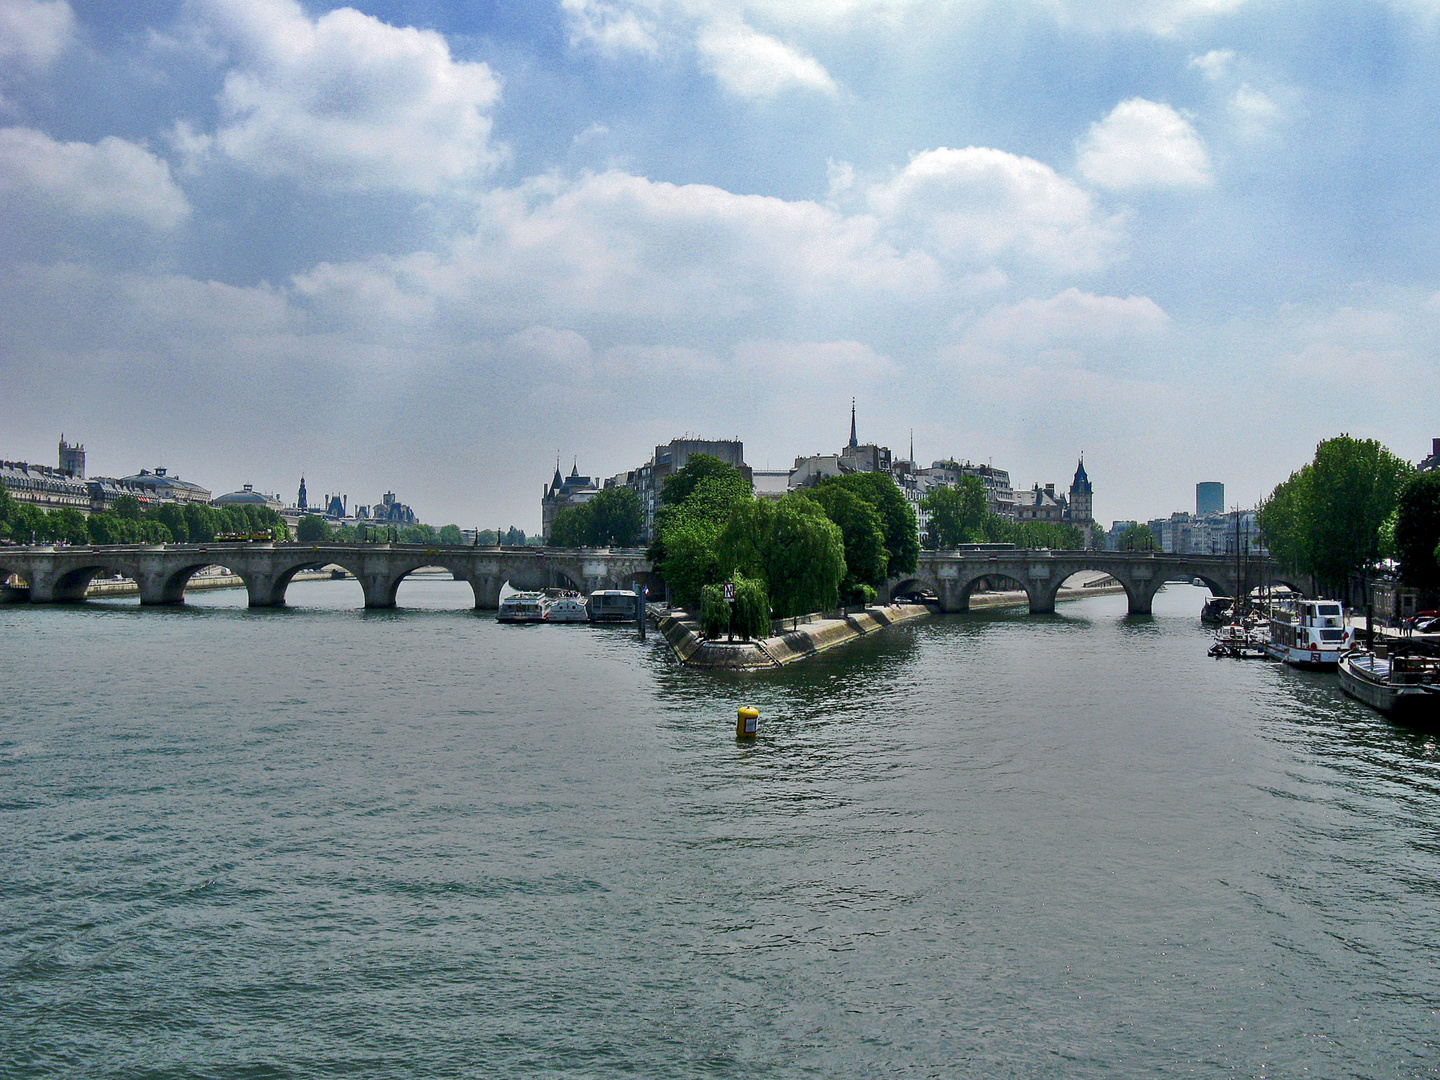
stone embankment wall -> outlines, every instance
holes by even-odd
[[[764,639],[742,642],[711,641],[703,635],[698,624],[687,612],[678,609],[658,614],[659,629],[681,662],[689,666],[718,670],[752,670],[781,667],[894,624],[914,621],[931,615],[930,609],[920,604],[898,604],[864,609],[838,618],[812,618],[795,629]]]
[[[711,641],[702,634],[698,622],[682,609],[669,611],[652,604],[650,614],[680,661],[688,666],[719,670],[756,670],[784,666],[892,625],[921,619],[933,614],[931,607],[920,604],[896,604],[867,608],[835,619],[811,616],[796,629],[749,642]],[[1100,575],[1081,587],[1061,589],[1056,599],[1062,601],[1125,591],[1119,583],[1107,575]],[[1026,606],[1029,598],[1023,591],[973,594],[970,609]]]

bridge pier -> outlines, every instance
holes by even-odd
[[[32,574],[29,598],[32,603],[79,603],[84,601],[87,588],[94,575],[94,570],[60,570],[46,568]]]

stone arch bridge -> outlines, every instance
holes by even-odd
[[[142,605],[181,604],[189,578],[206,566],[223,565],[243,579],[251,607],[283,606],[287,586],[298,571],[332,564],[344,568],[361,583],[366,608],[394,608],[397,589],[406,576],[423,567],[441,567],[472,586],[476,609],[497,609],[503,583],[522,589],[565,587],[588,592],[606,588],[628,588],[652,583],[652,567],[642,550],[441,547],[389,544],[215,542],[208,544],[0,547],[0,583],[18,574],[27,588],[5,598],[47,603],[80,602],[93,578],[118,574],[136,580]],[[1073,573],[1098,570],[1113,576],[1126,591],[1131,613],[1149,613],[1155,592],[1166,580],[1199,579],[1218,595],[1235,595],[1239,583],[1234,557],[1122,552],[1007,550],[921,553],[915,573],[889,580],[882,599],[919,591],[932,592],[944,612],[968,611],[970,595],[981,582],[1012,581],[1027,593],[1031,613],[1053,612],[1058,589]],[[1244,569],[1247,589],[1263,583],[1298,585],[1276,574],[1270,563],[1252,558]]]
[[[1115,578],[1125,590],[1131,614],[1150,614],[1155,593],[1166,580],[1199,579],[1216,595],[1236,596],[1242,572],[1246,591],[1262,584],[1284,584],[1300,588],[1293,578],[1279,575],[1270,560],[1252,557],[1238,572],[1234,556],[1208,555],[1179,555],[1156,552],[1120,552],[1025,550],[998,550],[992,551],[922,552],[915,573],[890,580],[884,599],[925,590],[935,596],[943,612],[968,611],[971,594],[981,582],[1008,579],[1026,592],[1031,613],[1054,612],[1057,593],[1064,581],[1079,571],[1101,571]]]
[[[0,584],[17,574],[28,587],[20,592],[36,603],[80,602],[93,578],[118,574],[136,580],[142,605],[182,604],[186,585],[195,573],[211,565],[226,567],[243,580],[251,607],[283,606],[287,586],[299,571],[333,564],[342,567],[361,583],[366,608],[394,608],[398,587],[406,576],[423,567],[442,567],[472,586],[476,609],[497,609],[501,587],[508,581],[515,589],[572,588],[587,592],[649,583],[651,565],[641,550],[444,547],[383,544],[276,542],[248,543],[217,542],[206,544],[127,545],[84,547],[0,547]]]

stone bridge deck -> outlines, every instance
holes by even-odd
[[[641,550],[443,547],[382,544],[299,543],[216,543],[197,545],[182,544],[92,547],[0,547],[0,583],[17,573],[28,586],[28,600],[45,603],[81,601],[93,577],[118,574],[137,581],[142,605],[181,604],[188,579],[205,566],[223,565],[243,579],[251,607],[283,606],[287,585],[301,569],[331,564],[345,568],[362,584],[366,608],[394,608],[397,589],[406,576],[423,567],[440,566],[471,585],[477,609],[496,609],[503,584],[522,589],[569,587],[586,592],[652,583],[651,565]],[[1125,588],[1131,613],[1150,613],[1154,593],[1167,580],[1199,578],[1218,595],[1234,595],[1240,587],[1234,557],[1122,552],[1010,550],[922,553],[915,572],[888,581],[882,600],[922,590],[934,594],[944,612],[968,611],[970,594],[983,583],[1014,582],[1027,593],[1031,612],[1052,612],[1061,583],[1079,571],[1101,571],[1114,577]],[[1245,568],[1247,589],[1263,583],[1297,584],[1276,574],[1268,560],[1251,559]]]
[[[1116,552],[1029,550],[1001,550],[997,551],[923,552],[914,573],[888,581],[886,599],[922,590],[935,594],[943,612],[968,611],[971,593],[983,583],[1014,582],[1027,593],[1031,613],[1053,613],[1057,594],[1064,581],[1079,571],[1101,571],[1115,578],[1125,590],[1131,614],[1149,614],[1155,593],[1166,580],[1200,579],[1217,595],[1234,596],[1240,588],[1248,590],[1262,584],[1296,584],[1292,579],[1280,577],[1268,559],[1252,558],[1238,572],[1234,556],[1178,555],[1155,552]]]
[[[334,564],[350,572],[362,585],[366,608],[394,608],[397,589],[406,576],[423,567],[442,567],[472,586],[476,609],[497,609],[501,587],[507,582],[516,589],[575,588],[585,592],[648,583],[650,566],[643,551],[535,548],[432,547],[409,545],[280,542],[274,543],[214,543],[194,545],[183,544],[76,547],[0,547],[0,583],[17,573],[28,586],[28,600],[39,603],[81,602],[92,579],[116,574],[136,580],[142,605],[170,605],[182,603],[186,584],[195,573],[210,564],[227,567],[244,581],[251,607],[282,606],[289,583],[301,569]]]

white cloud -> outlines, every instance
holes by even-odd
[[[1122,102],[1102,121],[1094,123],[1078,147],[1077,168],[1086,179],[1099,186],[1119,190],[1201,186],[1210,183],[1210,162],[1205,146],[1189,122],[1170,106],[1137,97]]]
[[[654,54],[658,47],[651,20],[619,4],[602,0],[560,0],[570,28],[570,41],[572,45],[590,45],[603,55],[614,57],[626,53]]]
[[[1079,342],[1104,343],[1128,339],[1153,337],[1168,327],[1169,317],[1153,300],[1142,296],[1118,297],[1089,294],[1072,287],[1049,299],[1028,299],[1013,305],[997,308],[977,319],[968,337],[995,346],[1019,346],[1031,348]]]
[[[1248,0],[1040,0],[1042,6],[1051,8],[1062,23],[1074,23],[1100,31],[1142,29],[1163,37],[1174,37],[1188,24],[1220,17],[1244,7]]]
[[[1190,59],[1189,65],[1201,71],[1207,80],[1218,81],[1227,77],[1236,60],[1236,53],[1230,49],[1216,49]]]
[[[703,61],[724,88],[740,97],[753,98],[769,97],[790,89],[803,89],[829,94],[836,93],[836,86],[826,70],[819,62],[776,39],[740,23],[712,25],[701,32],[695,43]]]
[[[0,63],[11,61],[32,69],[41,69],[53,62],[70,42],[74,31],[74,16],[67,0],[0,0]]]
[[[891,182],[870,188],[869,204],[899,235],[932,251],[948,261],[979,268],[995,260],[1016,260],[1060,272],[1094,272],[1116,259],[1123,234],[1120,219],[1101,215],[1086,192],[1042,163],[994,149],[971,147],[961,150],[942,148],[918,154]]]
[[[0,190],[9,198],[23,198],[71,214],[92,217],[116,217],[133,219],[162,230],[177,226],[191,211],[184,194],[174,182],[167,164],[144,148],[117,137],[107,137],[94,144],[79,142],[61,143],[36,130],[22,127],[0,128]]]
[[[1241,134],[1253,136],[1262,133],[1281,117],[1281,108],[1271,96],[1247,84],[1240,84],[1231,99],[1229,109]]]
[[[673,185],[613,171],[564,182],[550,176],[486,196],[480,205],[481,228],[440,254],[418,253],[408,258],[326,266],[296,279],[326,325],[364,323],[392,307],[409,312],[418,297],[430,298],[445,316],[476,328],[542,324],[566,330],[580,324],[623,328],[632,337],[637,326],[666,327],[682,336],[755,334],[812,321],[829,326],[864,312],[923,302],[945,288],[944,273],[924,252],[894,250],[871,215],[848,216],[816,203],[736,194],[705,185]]]
[[[235,57],[220,96],[222,119],[215,141],[221,152],[262,175],[290,177],[306,185],[334,191],[394,189],[433,194],[472,180],[492,169],[503,155],[489,142],[493,123],[488,113],[499,97],[499,82],[486,64],[454,61],[444,37],[431,31],[394,27],[349,8],[335,9],[312,21],[294,0],[207,0],[204,9],[214,31]]]

